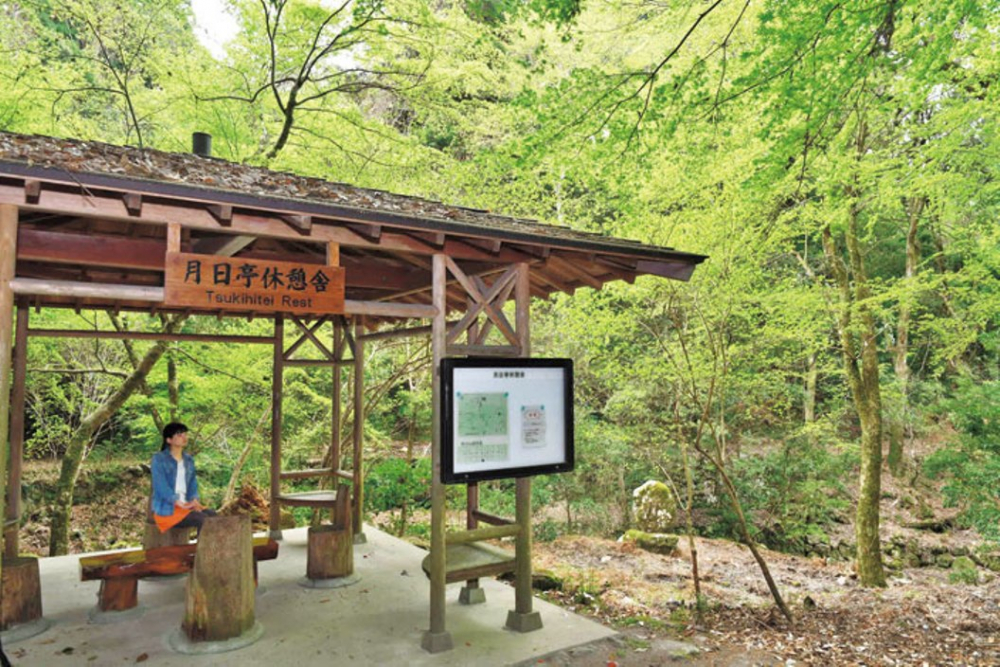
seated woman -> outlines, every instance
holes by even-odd
[[[174,422],[167,425],[163,432],[163,444],[160,452],[153,456],[151,466],[152,488],[152,509],[155,522],[161,533],[175,527],[195,527],[199,533],[207,517],[216,515],[215,511],[204,507],[199,501],[197,479],[193,458],[183,450],[188,445],[188,428],[183,424]]]

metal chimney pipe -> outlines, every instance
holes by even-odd
[[[192,152],[197,155],[203,157],[211,157],[212,151],[212,137],[210,134],[201,132],[194,132],[192,135]]]

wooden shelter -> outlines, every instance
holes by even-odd
[[[271,532],[280,537],[279,505],[330,507],[333,492],[283,493],[282,481],[326,474],[353,483],[352,525],[362,527],[362,414],[355,415],[351,456],[341,456],[336,435],[329,467],[318,470],[281,471],[282,369],[296,365],[329,367],[338,379],[343,369],[353,370],[355,405],[361,406],[364,341],[389,336],[431,334],[435,369],[443,356],[484,355],[522,357],[530,356],[530,300],[647,274],[686,281],[705,257],[467,208],[241,165],[209,157],[112,146],[99,143],[0,133],[0,397],[0,433],[9,434],[10,469],[0,493],[7,493],[6,557],[16,557],[24,415],[25,349],[29,336],[212,340],[271,345],[274,349],[271,493]],[[445,546],[509,535],[516,536],[516,605],[507,626],[521,631],[539,627],[531,618],[531,566],[530,479],[518,479],[515,520],[503,520],[478,511],[476,487],[469,485],[468,531],[446,534],[441,480],[438,385],[435,381],[430,626],[423,645],[432,652],[452,646],[444,622]],[[257,262],[343,280],[342,302],[313,311],[305,300],[291,308],[257,297],[226,301],[208,294],[180,300],[170,287],[187,261],[188,271],[203,258],[218,266]],[[45,307],[100,309],[274,319],[272,337],[38,330],[29,327],[29,309]],[[334,382],[333,434],[340,432],[341,381]],[[516,305],[513,323],[504,313],[503,305],[513,297]],[[286,327],[299,333],[293,345],[285,346]],[[307,345],[320,353],[306,360],[297,355]],[[424,320],[413,327],[387,327],[402,320]],[[329,323],[333,331],[330,341],[321,340],[320,329]],[[342,470],[342,459],[350,459],[350,470]],[[501,524],[480,529],[479,521]],[[7,381],[13,368],[13,392]]]

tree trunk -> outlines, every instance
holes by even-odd
[[[837,285],[840,299],[838,321],[844,367],[861,427],[861,464],[858,502],[856,512],[857,566],[860,583],[865,586],[886,586],[881,556],[879,530],[881,485],[882,441],[881,401],[875,320],[868,304],[871,296],[859,236],[859,219],[861,212],[861,195],[856,172],[854,180],[844,191],[851,201],[844,238],[848,261],[846,266],[828,224],[823,230],[823,246],[828,265]],[[858,161],[865,154],[866,129],[863,121],[859,121],[856,143]]]
[[[249,515],[211,517],[207,519],[202,529],[192,572],[187,583],[185,613],[182,627],[191,641],[220,641],[236,638],[253,628],[255,621],[255,592],[252,535]]]
[[[810,425],[814,423],[816,418],[815,413],[818,375],[817,358],[817,354],[814,352],[809,354],[807,361],[803,406],[803,415],[805,424]]]
[[[179,405],[179,387],[176,361],[172,353],[167,353],[167,366],[169,409],[169,418],[172,423],[178,421]]]
[[[91,440],[94,434],[143,383],[149,372],[164,353],[169,343],[165,341],[158,341],[145,355],[138,366],[117,391],[83,420],[71,436],[62,462],[60,474],[56,489],[50,536],[49,556],[68,554],[69,536],[74,488]],[[182,316],[170,319],[164,328],[164,333],[174,333],[183,321]]]
[[[892,417],[889,428],[889,443],[888,466],[894,477],[902,471],[904,443],[909,416],[909,388],[910,370],[908,364],[908,346],[913,294],[908,293],[913,286],[920,254],[917,236],[919,218],[927,202],[923,196],[910,199],[907,206],[909,224],[906,243],[906,260],[905,275],[903,283],[904,293],[900,301],[896,344],[893,350],[895,375],[899,390],[899,405]]]

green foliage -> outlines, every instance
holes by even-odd
[[[959,433],[956,440],[927,458],[924,467],[928,475],[945,479],[943,491],[948,504],[962,508],[962,519],[993,540],[1000,540],[1000,447],[1000,381],[977,382],[962,380],[957,384],[953,399],[945,403],[944,410]]]
[[[430,497],[430,459],[422,458],[411,462],[398,458],[390,458],[371,466],[366,474],[365,485],[366,510],[376,512],[395,510],[406,505],[413,507],[429,507]]]

